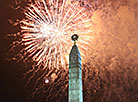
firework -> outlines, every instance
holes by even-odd
[[[11,35],[15,37],[11,50],[14,51],[15,56],[12,60],[22,60],[25,62],[30,60],[33,65],[32,70],[25,69],[25,78],[28,79],[29,78],[28,82],[31,87],[31,89],[34,84],[32,96],[36,97],[40,96],[38,100],[34,99],[37,102],[43,102],[44,100],[47,102],[55,102],[55,98],[57,102],[63,102],[67,101],[68,95],[67,96],[68,88],[68,70],[67,66],[68,62],[67,59],[69,48],[72,44],[71,39],[72,34],[76,33],[79,35],[79,39],[77,43],[83,58],[88,45],[90,45],[89,40],[94,35],[91,46],[89,48],[89,55],[85,60],[86,62],[83,61],[83,66],[84,100],[87,102],[99,102],[103,101],[104,102],[111,101],[116,102],[116,101],[120,102],[124,101],[125,102],[137,102],[138,78],[138,66],[138,60],[137,31],[138,33],[137,27],[138,23],[136,22],[138,18],[136,15],[138,10],[137,5],[137,1],[117,0],[116,1],[110,0],[79,0],[82,1],[87,1],[90,3],[81,3],[74,1],[73,2],[60,0],[48,1],[43,1],[41,0],[33,2],[30,0],[21,0],[24,2],[29,1],[29,4],[18,2],[16,1],[17,6],[14,7],[16,11],[21,11],[24,16],[18,18],[17,22],[13,23],[12,19],[8,21],[15,26],[20,25],[21,30],[18,33]],[[95,24],[91,26],[91,18]],[[92,5],[89,9],[87,6],[87,4]],[[92,33],[88,33],[92,30],[90,29],[94,29]],[[54,38],[54,34],[59,35]],[[88,10],[92,8],[92,12]],[[51,30],[51,33],[46,33]],[[32,102],[32,100],[30,101],[27,100],[27,102]],[[86,15],[89,13],[90,17]],[[78,18],[78,21],[74,20]],[[26,70],[30,70],[27,72],[26,74]],[[89,44],[85,44],[85,42]],[[28,91],[28,87],[26,91]]]
[[[68,66],[68,57],[71,46],[72,46],[71,37],[74,33],[78,34],[80,38],[77,44],[80,48],[80,50],[82,57],[84,57],[84,53],[87,49],[88,46],[91,39],[90,37],[92,22],[90,17],[88,16],[87,11],[88,5],[83,4],[83,5],[79,4],[81,3],[77,1],[63,0],[37,0],[33,1],[28,1],[31,3],[28,3],[26,7],[22,7],[21,5],[21,1],[15,1],[15,4],[18,5],[16,9],[20,8],[24,16],[24,18],[15,23],[19,25],[20,25],[20,30],[17,34],[12,34],[16,39],[12,44],[11,51],[14,51],[15,55],[12,59],[25,62],[30,60],[33,61],[33,65],[32,69],[28,71],[25,75],[25,77],[30,73],[32,73],[32,75],[29,79],[27,83],[28,84],[34,77],[39,70],[43,70],[44,73],[37,79],[36,83],[42,78],[49,75],[52,71],[56,69],[56,72],[62,68],[62,69],[67,70]]]
[[[81,51],[83,56],[84,55],[83,53],[86,49],[85,44],[88,44],[89,37],[89,33],[92,31],[88,28],[92,25],[91,20],[86,13],[86,9],[85,6],[81,7],[79,3],[75,1],[73,2],[66,0],[60,1],[62,0],[51,0],[47,1],[43,0],[35,0],[33,4],[32,2],[27,8],[23,9],[23,13],[25,17],[25,18],[20,21],[19,22],[21,30],[18,32],[18,36],[20,36],[20,40],[13,42],[14,46],[14,47],[18,47],[15,44],[22,45],[23,47],[19,52],[18,54],[22,54],[22,59],[26,60],[30,58],[34,61],[35,61],[37,66],[43,65],[43,68],[55,68],[59,69],[59,65],[65,68],[68,63],[68,55],[72,44],[70,36],[75,33],[79,34],[80,38],[78,44],[82,51]],[[17,34],[13,35],[17,37]]]

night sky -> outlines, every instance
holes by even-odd
[[[0,17],[0,25],[1,23],[0,28],[1,28],[0,41],[0,82],[1,80],[0,85],[0,101],[3,102],[25,102],[25,97],[26,99],[24,88],[24,86],[21,80],[20,79],[20,75],[21,73],[17,70],[22,66],[15,64],[14,64],[11,62],[6,61],[6,54],[5,52],[9,50],[7,50],[8,48],[8,44],[9,44],[8,40],[5,39],[6,34],[8,34],[11,29],[9,24],[8,23],[8,18],[12,16],[13,17],[12,9],[10,7],[9,9],[9,4],[11,4],[11,0],[1,0],[0,3],[0,12],[1,10]]]
[[[111,0],[103,0],[108,2],[111,1],[107,7],[104,4],[102,7],[102,0],[96,0],[100,2],[94,10],[96,11],[92,14],[92,20],[94,21],[93,32],[94,39],[87,55],[87,59],[83,65],[84,69],[83,68],[84,96],[84,102],[138,102],[138,0],[121,0],[123,1],[115,0],[117,1]],[[0,25],[1,23],[0,31],[1,29],[0,38],[0,102],[67,102],[67,89],[63,90],[67,83],[62,83],[66,80],[67,75],[61,69],[61,72],[55,81],[45,86],[42,90],[49,88],[50,91],[43,91],[41,94],[41,91],[36,94],[34,98],[30,97],[33,92],[34,88],[33,82],[34,84],[35,80],[33,80],[26,88],[25,85],[26,81],[27,83],[27,78],[23,80],[22,79],[23,74],[32,67],[30,63],[26,68],[22,62],[17,63],[16,61],[7,61],[8,56],[9,44],[13,41],[6,37],[7,34],[19,30],[18,26],[16,27],[12,26],[8,21],[9,18],[15,18],[18,16],[23,17],[19,12],[9,7],[12,0],[0,0]],[[89,3],[94,0],[88,0]]]

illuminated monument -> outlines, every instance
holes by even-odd
[[[81,58],[78,47],[76,45],[76,40],[78,39],[78,35],[76,34],[75,33],[72,37],[72,39],[74,42],[74,44],[71,50],[69,57],[69,102],[83,102],[83,98],[82,83],[82,71],[81,62]]]

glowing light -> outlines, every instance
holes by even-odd
[[[68,78],[68,70],[64,69],[60,67],[62,59],[63,68],[66,64],[64,62],[68,61],[68,51],[70,51],[69,47],[73,45],[70,38],[75,33],[79,35],[79,40],[76,42],[79,48],[82,56],[87,54],[83,68],[84,91],[85,91],[84,97],[86,102],[96,102],[97,98],[92,96],[99,96],[102,94],[103,97],[98,98],[98,102],[99,101],[104,101],[106,102],[112,99],[112,101],[116,101],[116,98],[112,98],[116,95],[119,101],[131,100],[129,101],[137,99],[138,95],[135,95],[137,87],[136,83],[138,78],[138,66],[138,40],[137,42],[138,36],[137,37],[138,28],[137,30],[138,21],[137,23],[138,17],[134,15],[137,14],[137,4],[133,2],[137,0],[129,0],[127,3],[126,0],[77,0],[82,1],[90,2],[87,4],[92,6],[88,8],[86,13],[85,11],[85,5],[80,7],[78,3],[72,2],[69,0],[45,0],[48,2],[43,1],[46,5],[46,7],[43,5],[42,0],[32,0],[36,3],[32,3],[25,8],[25,7],[22,8],[21,1],[24,2],[28,1],[33,2],[30,0],[16,0],[17,7],[15,10],[21,11],[22,9],[25,17],[24,19],[20,21],[20,17],[16,20],[9,19],[9,22],[15,27],[19,25],[22,28],[21,31],[16,34],[12,34],[15,38],[11,50],[14,50],[14,54],[16,54],[13,60],[20,60],[29,61],[33,59],[35,65],[28,72],[24,71],[29,81],[34,77],[35,83],[35,89],[33,94],[40,94],[35,97],[42,95],[39,99],[44,99],[45,96],[45,102],[51,102],[51,100],[58,99],[57,102],[62,102],[66,98],[67,100]],[[40,56],[43,51],[39,53],[41,49],[40,46],[45,49],[44,46],[48,47],[47,53],[55,46],[56,51],[52,50],[49,54],[42,55],[37,61],[36,59]],[[50,40],[54,35],[58,35],[56,39],[52,40],[52,42],[56,42],[52,47]],[[84,45],[86,44],[90,45],[88,53],[83,52],[88,48]],[[76,17],[70,15],[78,14],[76,13],[83,9]],[[57,1],[61,1],[58,4],[58,11],[62,11],[57,13]],[[91,20],[93,19],[94,25],[91,27]],[[87,16],[87,11],[92,18],[91,19]],[[45,83],[46,79],[50,80],[48,84]],[[92,43],[88,42],[92,36]],[[67,21],[71,21],[70,23],[66,25]],[[133,5],[128,2],[132,1],[134,5]],[[34,5],[35,9],[30,6]],[[132,91],[128,90],[123,89],[132,89]],[[78,18],[80,21],[74,20]],[[121,87],[118,87],[118,83],[119,83]],[[93,10],[91,11],[88,10],[89,8]],[[57,25],[61,26],[58,29]],[[64,40],[60,42],[60,39]],[[56,94],[54,93],[56,88]],[[91,33],[92,29],[94,31]],[[53,29],[53,33],[51,33]],[[56,65],[54,69],[54,65]],[[125,15],[130,14],[127,16]],[[83,15],[80,17],[78,16]],[[71,18],[75,17],[74,19]],[[59,23],[56,22],[59,21]]]
[[[21,55],[21,58],[25,61],[29,58],[31,58],[36,63],[35,65],[39,66],[43,66],[43,69],[48,68],[53,69],[51,68],[55,68],[59,69],[60,66],[65,68],[66,69],[68,62],[66,57],[69,53],[71,46],[72,46],[71,37],[74,33],[78,34],[80,37],[78,43],[77,43],[80,48],[83,56],[83,52],[87,49],[85,44],[89,44],[87,43],[90,39],[91,38],[89,36],[92,30],[89,30],[90,26],[92,25],[91,20],[85,11],[86,11],[85,4],[82,8],[80,5],[78,1],[71,2],[68,0],[58,1],[60,0],[51,0],[47,1],[43,0],[35,0],[33,4],[32,2],[27,8],[23,9],[23,13],[26,17],[20,21],[19,22],[21,30],[18,34],[14,35],[16,37],[20,35],[20,39],[15,42],[17,42],[15,45],[13,41],[13,48],[19,46],[23,46],[22,50],[20,50],[16,56]]]
[[[49,81],[48,79],[45,79],[45,82],[46,84],[50,82]]]

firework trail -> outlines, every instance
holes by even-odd
[[[17,25],[16,24],[20,25],[20,30],[18,33],[14,34],[9,34],[9,36],[14,36],[15,39],[12,44],[10,51],[13,51],[15,55],[12,58],[12,60],[16,60],[25,62],[26,63],[28,61],[32,61],[33,65],[31,70],[27,71],[24,76],[24,78],[31,74],[31,75],[28,80],[26,85],[28,85],[32,79],[36,76],[40,70],[44,72],[37,79],[35,84],[37,84],[42,78],[46,78],[45,79],[46,84],[48,80],[47,77],[50,76],[55,79],[56,79],[60,72],[59,70],[65,70],[66,74],[68,71],[68,57],[70,49],[72,45],[71,38],[72,34],[77,33],[79,36],[79,40],[77,44],[80,48],[80,51],[83,58],[87,54],[83,54],[85,53],[91,40],[90,34],[92,31],[91,27],[92,23],[91,19],[87,13],[87,11],[88,5],[84,4],[80,5],[80,2],[76,1],[64,0],[35,0],[33,1],[29,0],[30,3],[26,4],[27,6],[22,8],[21,3],[23,1],[19,1],[15,0],[14,4],[17,5],[15,9],[19,9],[23,12],[24,18],[14,23],[13,25]],[[50,74],[54,72],[56,72],[56,74]],[[42,86],[38,88],[41,90]],[[8,21],[12,22],[11,20]]]
[[[69,49],[72,44],[70,40],[70,36],[75,33],[79,34],[80,38],[78,45],[79,45],[82,50],[83,51],[80,52],[84,52],[83,50],[86,50],[84,44],[88,44],[88,40],[90,39],[88,35],[91,31],[91,30],[87,29],[92,25],[91,21],[85,11],[85,7],[80,7],[78,3],[79,2],[72,2],[65,0],[62,1],[58,0],[57,1],[51,0],[47,1],[43,0],[35,0],[34,3],[31,3],[28,8],[27,6],[23,11],[25,18],[20,21],[19,20],[21,31],[17,33],[20,35],[20,41],[14,42],[12,43],[15,44],[15,43],[18,45],[13,45],[13,47],[15,47],[21,44],[24,48],[18,52],[23,55],[22,58],[24,61],[31,57],[36,63],[36,65],[43,65],[44,70],[46,67],[50,68],[54,68],[56,67],[58,69],[60,65],[65,68],[68,60]],[[16,36],[18,35],[13,35]],[[84,55],[83,53],[81,54]]]
[[[77,33],[80,35],[78,42],[81,52],[86,56],[85,49],[90,45],[87,58],[85,58],[85,63],[83,63],[84,100],[87,102],[137,102],[138,94],[138,69],[138,39],[137,33],[138,19],[138,4],[137,0],[82,0],[80,1],[87,1],[87,3],[79,3],[75,1],[71,2],[66,0],[67,1],[56,0],[58,1],[45,1],[45,2],[41,0],[37,1],[28,0],[29,4],[22,5],[22,3],[17,0],[15,4],[18,6],[14,6],[15,10],[23,12],[23,19],[18,19],[13,25],[15,26],[19,24],[21,29],[16,34],[12,34],[15,39],[12,45],[11,49],[15,55],[14,60],[23,60],[24,62],[29,61],[33,64],[32,70],[29,70],[25,75],[26,79],[29,79],[28,83],[32,85],[36,85],[32,91],[34,98],[34,102],[44,102],[44,100],[47,102],[55,102],[55,98],[57,102],[64,102],[68,100],[67,90],[68,84],[68,73],[66,55],[68,55],[69,48],[72,44],[70,37],[73,33]],[[88,41],[92,36],[92,44]],[[35,100],[35,95],[36,97],[40,96],[41,98]],[[59,39],[52,38],[55,34],[59,36],[54,36]],[[45,35],[45,31],[49,31],[50,32]],[[91,18],[95,25],[92,25]],[[89,44],[85,44],[83,41],[87,42]],[[81,10],[81,12],[77,15],[76,14]],[[12,19],[8,21],[12,23]],[[92,33],[88,33],[93,29]],[[47,47],[47,51],[43,50]],[[64,47],[64,51],[60,49]],[[47,52],[43,55],[44,51]],[[75,17],[70,15],[76,15]],[[74,20],[78,18],[78,21]],[[70,22],[67,24],[68,20]],[[80,37],[82,36],[87,36],[85,37]],[[55,58],[58,60],[53,60]],[[46,4],[47,10],[45,7]],[[47,30],[41,29],[43,28]],[[47,61],[47,65],[45,64]]]

